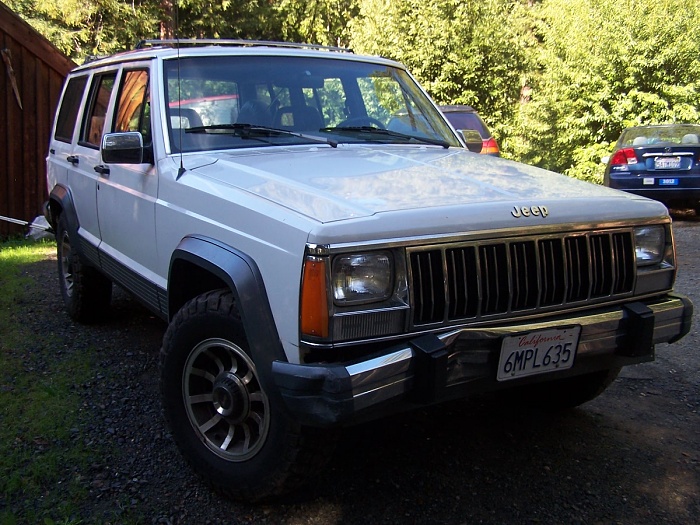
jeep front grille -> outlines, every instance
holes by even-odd
[[[598,301],[628,294],[633,290],[635,275],[635,257],[632,231],[626,230],[530,238],[504,239],[452,244],[409,251],[412,317],[414,326],[482,318],[486,316],[527,312],[551,307],[573,305],[587,301]]]

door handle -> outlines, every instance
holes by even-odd
[[[110,174],[110,169],[108,166],[102,165],[98,165],[94,167],[94,171],[103,176],[108,177]]]
[[[79,157],[75,155],[70,155],[66,158],[67,162],[68,162],[74,165],[78,165],[79,163]]]

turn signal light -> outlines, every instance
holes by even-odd
[[[324,338],[328,337],[329,329],[328,298],[326,276],[326,262],[322,259],[307,259],[304,264],[303,280],[301,294],[301,330],[304,335]]]

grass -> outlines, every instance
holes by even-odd
[[[22,320],[22,316],[34,297],[40,297],[42,284],[23,274],[22,269],[55,253],[55,242],[8,241],[0,244],[0,525],[12,525],[21,523],[52,524],[79,524],[79,506],[86,496],[85,483],[81,482],[81,475],[94,451],[87,448],[79,438],[81,399],[75,388],[94,375],[90,349],[64,353],[56,336],[49,331],[38,330]],[[58,290],[47,290],[46,293],[58,293]]]

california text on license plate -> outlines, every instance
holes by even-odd
[[[574,363],[581,327],[575,325],[574,327],[536,331],[505,337],[502,342],[497,378],[498,382],[532,375],[571,368]]]

